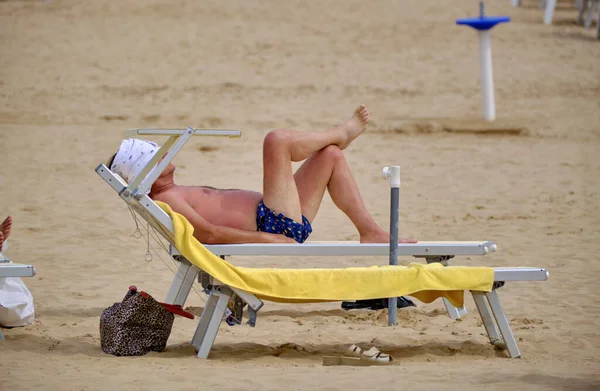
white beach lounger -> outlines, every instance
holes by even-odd
[[[556,0],[540,0],[540,7],[544,9],[544,24],[552,24],[553,17],[556,5]],[[513,7],[517,7],[521,6],[522,2],[521,0],[512,0],[511,2]],[[579,4],[579,0],[575,2]]]
[[[575,0],[574,4],[578,11],[577,24],[582,25],[586,28],[590,28],[594,17],[597,13],[596,26],[596,38],[600,41],[600,0]],[[551,25],[553,21],[555,11],[557,3],[556,0],[542,0],[540,3],[540,7],[544,9],[544,16],[543,18],[544,24]],[[512,0],[513,7],[519,7],[523,1],[520,0]]]
[[[35,270],[32,265],[13,263],[4,253],[0,251],[0,278],[7,277],[33,277],[35,274]],[[4,340],[4,336],[0,327],[0,340]]]
[[[128,133],[136,136],[151,135],[166,135],[171,136],[139,175],[129,185],[102,163],[95,170],[120,196],[129,206],[170,243],[170,254],[180,265],[166,297],[166,302],[183,306],[196,280],[206,289],[211,291],[192,341],[200,358],[207,358],[216,336],[230,299],[236,295],[248,304],[251,326],[256,322],[256,313],[265,304],[253,294],[222,284],[192,264],[175,247],[173,222],[168,214],[146,195],[147,190],[192,135],[204,135],[238,137],[242,135],[240,131],[197,130],[190,128],[184,130],[133,130]],[[212,253],[224,259],[229,256],[390,256],[390,244],[363,244],[352,242],[308,242],[301,244],[256,244],[210,245],[204,246]],[[507,281],[542,281],[548,279],[548,272],[541,268],[495,268],[494,273],[494,289],[490,292],[471,292],[491,343],[497,346],[506,347],[511,357],[520,357],[520,353],[496,291]],[[424,257],[427,263],[439,262],[444,264],[455,256],[485,255],[496,250],[496,245],[488,241],[468,241],[464,242],[422,242],[414,244],[399,244],[397,250],[398,256]],[[447,300],[445,304],[451,318],[456,318],[465,312],[454,308]],[[162,155],[163,160],[152,170]]]

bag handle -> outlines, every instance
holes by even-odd
[[[168,303],[158,302],[160,304],[168,311],[175,314],[185,317],[189,319],[194,319],[194,315],[182,309],[181,305],[166,304]],[[129,291],[133,293],[137,292],[137,287],[133,285],[129,287]],[[139,291],[140,295],[145,298],[151,296],[144,291]]]
[[[161,305],[168,311],[174,314],[176,314],[185,317],[189,319],[194,319],[194,315],[182,309],[182,307],[178,305],[169,304],[160,302]]]

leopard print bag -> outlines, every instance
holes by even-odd
[[[192,319],[194,316],[184,311],[180,307],[161,303],[145,292],[138,292],[136,286],[131,286],[121,303],[116,303],[103,311],[100,320],[100,331],[101,347],[104,352],[118,356],[140,356],[152,351],[160,352],[164,350],[171,331],[174,320],[174,312]]]

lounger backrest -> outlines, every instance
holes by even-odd
[[[128,185],[122,178],[113,172],[102,163],[95,170],[126,202],[137,214],[151,225],[155,229],[159,232],[172,244],[174,244],[173,235],[173,224],[171,219],[147,194],[137,198],[127,194]]]

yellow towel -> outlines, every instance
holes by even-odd
[[[175,240],[176,247],[189,261],[226,285],[252,293],[264,300],[279,302],[317,302],[383,298],[409,295],[427,303],[431,302],[440,297],[446,297],[455,307],[463,307],[464,290],[491,291],[494,279],[494,269],[486,267],[463,267],[457,266],[443,267],[440,263],[424,264],[412,263],[408,266],[381,266],[323,269],[319,268],[305,269],[264,269],[236,267],[210,252],[192,236],[194,229],[185,217],[175,212],[166,204],[157,202],[160,207],[171,216],[174,224]]]

